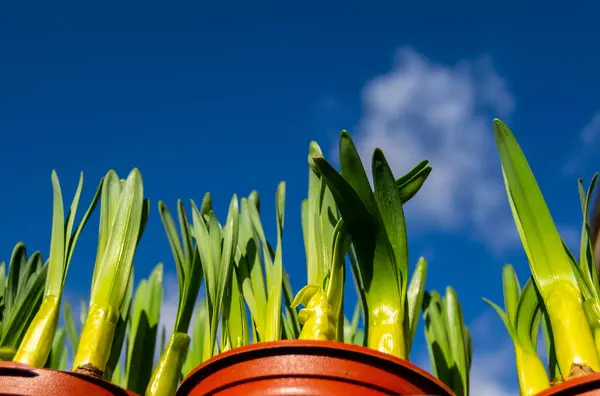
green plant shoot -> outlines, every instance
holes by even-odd
[[[65,220],[62,194],[59,181],[55,171],[53,171],[51,177],[53,189],[53,219],[49,262],[42,304],[27,331],[13,360],[17,362],[40,368],[44,366],[49,355],[55,336],[58,323],[62,294],[70,262],[79,236],[96,205],[98,200],[100,187],[78,226],[73,233],[73,228],[83,184],[83,173],[81,174],[76,192],[69,211]]]
[[[502,271],[505,311],[492,302],[484,298],[485,302],[491,306],[499,315],[512,339],[514,345],[519,386],[521,396],[532,396],[537,394],[550,386],[549,380],[543,363],[537,353],[537,343],[538,333],[543,315],[542,307],[540,304],[533,280],[529,278],[522,291],[516,274],[512,265],[506,264]]]
[[[501,161],[503,174],[508,198],[516,225],[529,262],[534,281],[542,299],[551,327],[558,364],[565,379],[583,372],[600,371],[600,363],[590,328],[583,307],[582,292],[569,259],[545,201],[524,155],[512,133],[501,121],[496,119],[494,123],[494,133]]]
[[[210,198],[205,197],[200,211],[192,200],[193,226],[193,234],[197,244],[204,277],[208,311],[205,333],[205,344],[202,349],[204,355],[202,360],[204,361],[213,356],[218,351],[217,338],[217,331],[223,306],[226,289],[231,280],[235,250],[236,250],[239,231],[239,206],[238,199],[235,194],[230,203],[225,227],[222,228],[210,206]]]
[[[446,287],[446,296],[442,299],[438,292],[434,291],[425,295],[423,307],[423,314],[425,322],[425,335],[434,373],[437,377],[451,388],[457,396],[469,396],[469,382],[472,354],[472,344],[470,332],[464,322],[461,307],[455,291],[450,287]]]
[[[127,344],[125,362],[125,372],[122,381],[124,387],[138,394],[143,394],[148,386],[153,370],[154,359],[163,294],[162,282],[163,276],[163,266],[160,262],[152,271],[148,279],[142,279],[136,289],[127,326]]]
[[[172,251],[177,270],[179,291],[177,312],[173,332],[151,377],[145,395],[160,396],[168,396],[174,394],[177,387],[190,342],[190,338],[187,334],[193,311],[203,277],[203,270],[200,261],[200,253],[197,247],[193,242],[191,225],[188,220],[182,201],[178,201],[178,218],[182,237],[180,242],[175,223],[169,211],[163,203],[159,201],[159,209],[161,217]]]
[[[299,339],[331,340],[342,341],[344,336],[343,296],[345,277],[345,257],[349,244],[349,239],[342,220],[338,217],[338,209],[331,191],[321,176],[314,162],[313,157],[323,157],[322,151],[316,142],[311,142],[309,149],[309,177],[308,198],[302,202],[302,222],[307,261],[308,284],[298,294],[292,303],[293,308],[301,304],[306,306],[299,314],[299,321],[303,326]]]
[[[352,266],[367,308],[365,316],[367,345],[371,348],[406,359],[409,355],[409,344],[408,339],[411,334],[407,296],[408,286],[408,255],[406,231],[401,195],[394,177],[382,151],[376,148],[372,160],[372,170],[374,185],[374,192],[371,187],[358,153],[348,133],[344,130],[341,135],[339,148],[341,168],[341,175],[323,157],[314,157],[314,163],[333,195],[352,241],[358,263]]]
[[[81,373],[98,377],[102,377],[108,361],[120,314],[129,286],[135,251],[143,233],[148,215],[148,202],[144,198],[142,178],[138,170],[134,168],[125,181],[120,180],[115,171],[109,171],[103,179],[102,186],[99,239],[91,291],[90,305],[82,331],[78,348],[74,359],[73,370]]]
[[[20,241],[13,249],[9,263],[8,276],[5,277],[4,263],[0,263],[0,295],[1,299],[0,308],[0,360],[12,360],[24,336],[37,313],[41,305],[48,268],[48,263],[44,264],[40,252],[36,252],[28,258],[25,245]]]

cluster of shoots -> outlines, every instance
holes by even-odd
[[[262,224],[260,198],[255,190],[245,197],[232,196],[224,224],[219,221],[213,210],[211,195],[207,193],[199,206],[191,199],[188,206],[179,200],[173,214],[164,202],[158,202],[158,212],[172,253],[135,285],[133,261],[149,218],[153,218],[139,171],[135,169],[123,180],[112,170],[104,176],[79,222],[75,222],[83,186],[82,174],[68,212],[65,208],[57,175],[52,172],[53,202],[52,231],[49,257],[46,262],[39,251],[30,256],[21,242],[14,249],[6,277],[5,265],[0,263],[0,358],[40,368],[70,370],[109,381],[139,394],[173,396],[180,382],[196,367],[220,353],[252,343],[299,339],[343,342],[364,346],[408,361],[421,315],[424,319],[426,339],[430,349],[434,373],[460,396],[467,395],[471,355],[471,341],[455,291],[448,287],[445,297],[426,289],[427,261],[422,257],[410,266],[404,207],[421,189],[432,169],[426,159],[404,175],[396,179],[381,149],[373,151],[369,177],[350,135],[343,130],[339,144],[340,171],[336,170],[325,158],[316,142],[310,143],[308,194],[301,207],[307,273],[306,286],[294,293],[283,262],[283,238],[287,184],[281,181],[275,192],[275,238],[269,242]],[[62,299],[69,268],[79,236],[98,206],[100,211],[96,255],[89,300],[82,300],[76,316],[68,301]],[[160,324],[163,295],[163,274],[174,266],[178,277],[178,303],[170,335]],[[345,316],[344,284],[351,276],[358,297],[351,318]],[[73,365],[68,367],[67,340]]]
[[[512,265],[505,265],[502,275],[504,292],[504,309],[485,299],[498,313],[512,339],[514,346],[519,385],[521,395],[534,395],[554,384],[600,371],[600,286],[594,258],[594,247],[590,237],[590,229],[588,212],[597,175],[593,178],[586,193],[581,178],[578,183],[583,216],[580,250],[578,258],[571,252],[559,234],[535,178],[523,153],[511,131],[500,120],[494,120],[494,129],[497,146],[499,151],[508,199],[513,215],[529,264],[531,275],[522,289]],[[547,364],[538,355],[538,334],[542,328],[546,348]]]

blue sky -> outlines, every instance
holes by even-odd
[[[156,207],[159,199],[174,209],[177,198],[201,200],[206,191],[212,192],[216,213],[223,220],[231,194],[248,195],[253,188],[260,192],[266,231],[274,238],[274,193],[279,180],[287,181],[287,203],[283,258],[296,292],[305,282],[305,265],[300,224],[300,203],[307,191],[307,151],[310,140],[318,141],[329,158],[336,162],[336,142],[340,129],[349,129],[368,165],[373,148],[381,145],[398,177],[423,158],[431,159],[434,170],[424,190],[407,207],[411,261],[424,254],[430,262],[429,288],[442,290],[449,284],[455,287],[475,336],[476,360],[473,388],[488,395],[513,393],[516,385],[509,341],[499,321],[481,301],[482,295],[501,302],[501,266],[513,262],[523,282],[529,272],[505,200],[490,124],[496,115],[507,122],[524,148],[564,238],[576,247],[580,223],[576,177],[589,180],[600,164],[594,153],[600,139],[600,106],[596,94],[600,89],[600,57],[593,51],[599,33],[593,19],[598,10],[580,8],[577,15],[545,5],[543,17],[534,6],[503,4],[503,10],[491,10],[480,4],[403,4],[399,2],[348,2],[294,7],[270,3],[203,5],[196,1],[171,4],[153,2],[103,3],[97,6],[77,2],[56,4],[19,2],[4,5],[0,17],[0,132],[2,136],[0,178],[4,187],[0,200],[0,257],[8,261],[14,243],[22,239],[31,250],[48,251],[51,225],[51,170],[57,169],[66,199],[71,199],[80,170],[85,173],[84,200],[90,200],[100,179],[111,167],[124,177],[132,167],[140,168],[152,207],[150,222],[136,257],[136,277],[147,276],[156,263],[164,260],[167,273],[167,307],[176,303],[175,269]],[[83,234],[69,271],[66,296],[73,302],[88,294],[95,253],[96,216]],[[419,330],[413,359],[426,365],[423,337]]]

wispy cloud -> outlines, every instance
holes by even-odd
[[[563,168],[563,174],[566,176],[572,176],[577,173],[580,172],[593,155],[596,155],[598,151],[598,144],[600,141],[600,112],[596,112],[588,123],[583,127],[578,136],[578,143],[573,155],[572,155]]]
[[[496,349],[482,353],[477,353],[474,357],[472,365],[470,389],[470,393],[474,395],[499,396],[509,396],[518,394],[518,386],[516,383],[516,376],[512,381],[507,379],[507,367],[514,364],[514,353],[512,349],[512,345],[506,344]]]
[[[512,342],[501,322],[494,312],[487,310],[476,318],[469,326],[473,339],[473,349],[474,353],[471,372],[470,392],[474,395],[499,396],[506,396],[518,394],[518,386],[515,365],[515,360]]]
[[[434,169],[422,191],[411,205],[411,212],[418,217],[419,224],[447,231],[468,228],[475,238],[480,238],[496,250],[516,243],[517,237],[507,204],[491,127],[493,117],[508,117],[514,111],[514,100],[503,79],[494,69],[489,57],[447,65],[436,64],[409,48],[402,48],[397,54],[392,70],[367,82],[363,93],[364,111],[358,129],[353,135],[365,163],[369,163],[374,148],[382,147],[395,174],[399,177],[422,159],[429,159]]]

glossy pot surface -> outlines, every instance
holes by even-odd
[[[46,369],[39,369],[13,362],[2,361],[0,364],[0,395],[38,396],[42,395],[47,396],[136,396],[136,394],[125,390],[107,381],[75,373]]]
[[[538,396],[600,396],[600,373],[595,373],[571,379],[560,384],[552,386],[546,390],[538,394]]]
[[[251,396],[301,395],[319,396],[324,395],[355,395],[368,396],[398,394],[423,395],[453,395],[452,391],[430,374],[407,361],[368,348],[337,342],[290,340],[255,344],[228,351],[209,360],[192,371],[182,383],[177,392],[177,396],[217,395],[222,396],[238,395]]]

